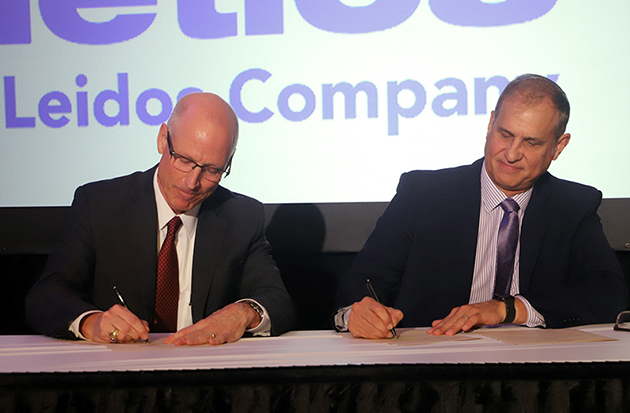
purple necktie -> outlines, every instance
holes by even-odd
[[[177,232],[182,224],[181,219],[176,216],[169,221],[167,225],[167,235],[159,253],[155,313],[154,325],[152,329],[153,332],[175,332],[177,327],[179,292],[179,275],[178,260],[175,242]]]
[[[518,211],[520,208],[516,201],[511,198],[506,198],[500,205],[504,212],[499,228],[497,242],[497,256],[494,294],[504,296],[509,295],[511,286],[515,260],[516,249],[519,237],[519,226]]]

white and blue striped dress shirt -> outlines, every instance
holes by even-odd
[[[500,189],[496,187],[487,174],[484,161],[481,174],[481,203],[476,254],[473,280],[469,302],[471,304],[488,301],[493,298],[496,267],[497,241],[498,230],[504,212],[498,205],[508,197]],[[544,318],[531,305],[525,298],[519,295],[519,263],[520,241],[520,229],[526,209],[532,194],[532,187],[527,191],[516,195],[512,197],[518,204],[520,208],[518,212],[519,224],[519,241],[517,245],[516,256],[510,294],[521,300],[527,309],[527,327],[545,326]]]

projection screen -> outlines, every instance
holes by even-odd
[[[159,161],[156,142],[159,125],[166,121],[178,97],[193,91],[212,91],[231,103],[240,120],[240,138],[231,173],[222,185],[268,203],[389,202],[402,172],[414,169],[435,169],[471,163],[482,156],[487,125],[498,96],[508,81],[523,73],[537,73],[553,79],[566,91],[573,109],[567,131],[573,134],[569,145],[549,171],[557,176],[598,187],[607,198],[630,198],[630,144],[622,121],[630,111],[629,1],[511,0],[160,0],[0,0],[1,133],[0,174],[0,206],[63,206],[71,203],[74,190],[81,184],[148,169]]]

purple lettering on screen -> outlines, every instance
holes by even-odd
[[[80,8],[97,8],[135,6],[155,6],[158,0],[39,0],[40,12],[46,26],[57,36],[71,42],[82,44],[100,45],[117,43],[129,40],[143,33],[152,23],[157,13],[134,14],[118,15],[110,21],[97,23],[85,21],[76,10]]]
[[[117,124],[124,125],[129,125],[130,120],[129,115],[129,98],[128,73],[119,73],[117,77],[118,79],[118,91],[110,90],[104,90],[97,95],[94,102],[94,114],[96,119],[101,125],[109,127],[113,126]],[[116,102],[118,106],[118,113],[112,117],[105,112],[105,103],[110,100]]]
[[[418,82],[412,79],[408,79],[401,82],[391,81],[387,82],[387,96],[388,118],[388,136],[399,135],[399,116],[406,118],[412,118],[420,114],[425,107],[427,98],[425,88]],[[404,90],[409,90],[414,96],[414,103],[407,108],[401,107],[398,100],[398,94]]]
[[[58,114],[71,113],[72,109],[70,100],[64,93],[57,91],[46,93],[39,102],[38,107],[38,113],[40,118],[45,125],[54,128],[61,128],[70,122],[69,118],[63,115],[57,118],[52,117],[51,114]]]
[[[259,35],[282,34],[284,30],[283,0],[245,0],[245,35]]]
[[[409,18],[415,11],[421,0],[375,0],[371,5],[356,7],[347,6],[339,0],[322,0],[318,1],[308,0],[294,0],[301,16],[310,24],[325,31],[339,33],[365,33],[379,31],[395,27]]]
[[[164,90],[153,88],[144,91],[140,94],[136,102],[136,112],[140,120],[145,124],[154,126],[159,125],[167,121],[173,109],[173,105],[170,97]],[[153,115],[148,112],[147,107],[148,101],[153,99],[160,102],[161,108],[160,113]]]
[[[5,115],[6,128],[35,128],[35,117],[18,117],[17,114],[16,87],[14,76],[5,76],[4,81]]]
[[[301,84],[293,84],[284,88],[279,94],[277,103],[279,111],[285,119],[296,122],[306,120],[314,112],[316,104],[316,100],[314,92],[306,86]],[[304,106],[300,111],[295,111],[290,107],[288,102],[292,95],[299,95],[303,97],[304,101]]]
[[[435,16],[447,23],[459,26],[490,27],[497,26],[502,26],[526,22],[543,16],[553,8],[557,0],[505,0],[501,2],[492,4],[484,2],[480,0],[429,0],[430,7]]]
[[[79,91],[76,93],[77,99],[77,126],[81,127],[85,127],[89,125],[88,104],[88,96],[87,92],[83,91]],[[85,87],[87,84],[87,78],[84,74],[80,74],[76,76],[75,81],[76,85],[80,87]]]
[[[482,115],[487,113],[487,92],[490,87],[496,87],[496,95],[497,99],[510,81],[504,76],[494,76],[489,78],[485,78],[479,77],[474,79],[475,101],[475,115]]]
[[[347,82],[341,82],[334,85],[330,84],[322,84],[322,119],[333,119],[334,115],[334,95],[340,93],[344,96],[345,104],[345,119],[356,119],[356,99],[358,91],[364,92],[367,98],[367,118],[374,118],[378,117],[378,94],[377,87],[371,82],[363,81],[354,86]]]
[[[192,38],[205,39],[212,39],[237,36],[237,13],[220,13],[216,11],[215,0],[177,0],[177,6],[178,20],[180,28],[185,35]]]
[[[466,85],[461,79],[453,78],[445,78],[435,83],[435,86],[440,90],[446,87],[452,87],[456,90],[450,92],[446,92],[439,95],[432,101],[432,109],[435,114],[441,117],[447,117],[456,114],[460,116],[469,114],[467,106],[468,97]],[[446,105],[444,104],[449,101],[455,101],[455,105]]]
[[[5,44],[31,44],[30,0],[2,0],[0,3],[0,45]]]
[[[238,74],[233,81],[230,87],[229,95],[230,97],[230,104],[238,117],[244,121],[252,123],[261,123],[269,119],[274,113],[266,107],[257,112],[253,112],[245,108],[245,107],[242,101],[242,90],[245,84],[251,80],[257,80],[263,83],[271,76],[271,73],[263,69],[254,68],[246,70]]]

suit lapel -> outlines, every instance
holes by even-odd
[[[462,290],[462,294],[466,294],[466,301],[470,294],[474,273],[479,222],[479,218],[481,203],[481,196],[480,177],[483,158],[473,164],[465,178],[464,185],[461,190],[461,197],[456,208],[457,212],[454,217],[457,227],[460,228],[458,236],[461,243],[461,251],[467,252],[462,256],[461,263],[461,271],[466,277],[466,284],[461,284]]]
[[[155,305],[157,262],[157,210],[153,185],[154,167],[140,176],[130,197],[130,203],[126,217],[127,236],[134,248],[133,262],[129,266],[134,269],[130,272],[130,277],[135,280],[133,284],[136,291],[127,295],[131,296],[142,297],[142,307],[148,312],[147,316],[152,316],[147,321],[151,322]]]
[[[216,193],[203,203],[199,212],[195,240],[192,274],[192,307],[193,323],[201,320],[204,316],[204,311],[206,307],[207,301],[213,299],[209,293],[211,287],[214,280],[215,270],[220,254],[227,226],[227,221],[219,216],[221,207],[217,201],[220,195]],[[220,192],[223,188],[219,187],[216,192]]]
[[[540,251],[552,209],[550,196],[551,192],[548,182],[550,175],[546,172],[536,183],[533,190],[532,196],[526,210],[521,230],[519,268],[519,287],[520,293],[527,293],[537,258]]]

